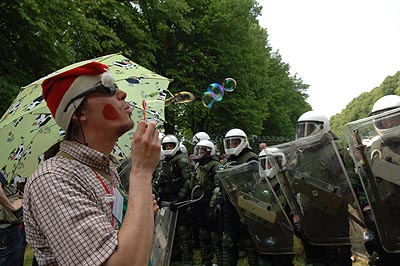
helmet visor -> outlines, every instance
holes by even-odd
[[[173,150],[176,146],[176,144],[172,142],[171,143],[167,142],[168,143],[163,143],[162,145],[162,149],[165,150]]]
[[[261,156],[263,157],[259,157],[259,161],[261,166],[263,170],[267,170],[268,165],[267,161],[267,157],[265,156]]]
[[[308,121],[306,122],[298,122],[296,126],[296,139],[298,139],[310,136],[316,134],[320,129],[320,125],[321,127],[322,123],[320,123],[312,121]]]
[[[210,151],[211,149],[207,147],[201,146],[196,146],[194,150],[194,159],[197,160],[203,158],[209,157],[210,155]]]
[[[387,116],[386,116],[375,119],[374,122],[377,129],[388,129],[400,126],[400,112]]]
[[[241,141],[241,138],[237,137],[229,137],[231,138],[226,138],[225,141],[226,147],[229,149],[236,148],[240,145]]]

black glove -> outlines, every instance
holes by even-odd
[[[178,201],[178,199],[176,199],[172,201],[170,205],[170,210],[173,211],[177,211],[178,207],[177,205]]]
[[[375,232],[368,230],[364,233],[364,245],[366,250],[370,256],[379,248],[380,242],[379,244],[379,239],[377,239]]]
[[[217,203],[214,209],[214,212],[216,216],[221,215],[222,215],[222,207],[220,203]]]
[[[307,239],[307,237],[306,237],[302,228],[300,222],[296,222],[292,224],[294,225],[293,226],[294,232],[297,236],[298,237],[303,241],[306,241]]]
[[[375,230],[375,220],[372,212],[371,209],[366,209],[368,210],[364,210],[363,213],[365,223],[368,229],[376,231]]]

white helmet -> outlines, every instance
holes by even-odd
[[[162,151],[163,155],[166,156],[174,156],[180,149],[179,141],[176,136],[172,135],[173,134],[168,134],[163,137],[161,141]],[[174,144],[174,148],[169,150],[166,150],[165,147],[166,144],[172,144],[170,143]]]
[[[211,140],[209,135],[205,132],[198,132],[193,136],[192,140],[192,144],[195,145],[200,141],[203,140]]]
[[[386,95],[377,100],[373,106],[371,111],[371,115],[373,115],[386,111],[400,107],[400,96],[396,95]]]
[[[314,111],[310,111],[303,113],[298,119],[296,127],[296,139],[299,139],[313,135],[315,135],[321,133],[326,133],[330,131],[330,124],[329,120],[326,116],[321,114]]]
[[[237,156],[243,149],[247,147],[250,148],[248,140],[246,135],[244,131],[240,129],[230,129],[226,134],[224,140],[224,146],[225,152],[228,156],[231,155]]]
[[[188,152],[186,146],[184,144],[180,143],[179,148],[180,146],[180,151],[185,154],[189,153]]]
[[[213,156],[216,154],[215,146],[211,141],[207,140],[200,140],[196,145],[194,149],[194,159],[197,160],[202,159],[200,158],[205,158]]]
[[[272,161],[270,160],[275,157],[275,159],[280,160],[281,166],[283,168],[286,164],[286,158],[284,154],[285,153],[283,153],[277,149],[272,147],[270,148],[268,147],[260,152],[259,154],[259,158],[258,159],[267,177],[271,178],[275,176],[278,172],[278,165]]]
[[[400,113],[396,111],[395,112],[391,112],[386,115],[379,116],[374,119],[374,125],[375,129],[380,136],[384,139],[400,138],[400,123],[396,121],[400,121]],[[396,95],[386,95],[377,100],[372,108],[371,115],[376,115],[386,111],[400,107],[400,96]]]
[[[272,166],[270,161],[269,160],[270,156],[272,156],[272,154],[265,149],[263,149],[259,154],[259,155],[258,159],[263,170],[266,176],[269,178],[273,177],[277,172],[276,168]]]

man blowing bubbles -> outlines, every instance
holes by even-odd
[[[116,173],[117,160],[110,154],[120,136],[132,128],[134,124],[130,118],[132,111],[126,101],[126,93],[115,87],[113,77],[107,72],[108,67],[102,63],[92,62],[44,80],[42,85],[44,98],[58,125],[67,132],[65,137],[59,146],[59,152],[45,161],[29,179],[26,185],[24,199],[24,218],[26,225],[27,241],[32,247],[39,265],[147,265],[150,256],[154,229],[154,213],[157,209],[151,187],[152,174],[160,157],[160,143],[155,123],[139,122],[131,146],[132,169],[130,173],[130,186],[127,195],[122,191],[119,178]],[[117,205],[121,205],[127,199],[128,203],[122,226],[122,213],[115,210]]]

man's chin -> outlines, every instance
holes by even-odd
[[[121,126],[120,131],[119,137],[120,136],[121,136],[125,133],[132,129],[134,126],[134,122],[132,121],[129,122],[131,123],[128,123],[123,126]]]

